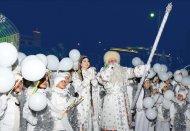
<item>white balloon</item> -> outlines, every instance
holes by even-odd
[[[37,54],[36,56],[43,62],[46,67],[48,62],[47,60],[47,57],[43,54]]]
[[[161,70],[161,65],[159,63],[155,63],[157,64],[154,64],[153,68],[156,73],[159,73]]]
[[[29,60],[32,59],[36,59],[38,58],[34,55],[30,55],[26,57],[21,61],[21,68],[23,64],[24,63]]]
[[[18,56],[18,54],[17,50],[15,46],[11,44],[6,42],[2,42],[1,44],[0,42],[0,66],[5,67],[9,67],[13,65],[16,61]]]
[[[174,92],[170,90],[167,90],[164,94],[164,98],[168,100],[172,100],[174,97]]]
[[[178,74],[174,75],[174,78],[176,82],[181,82],[182,80],[182,75]]]
[[[172,102],[170,100],[164,99],[163,104],[162,102],[162,106],[166,109],[170,109]]]
[[[173,74],[170,70],[168,73],[168,74],[170,80],[173,76]]]
[[[154,77],[156,74],[153,70],[152,67],[149,71],[149,73],[147,77],[148,78],[150,79]]]
[[[32,94],[29,98],[29,103],[28,103],[31,110],[36,111],[41,111],[46,108],[47,104],[47,99],[45,95],[41,93],[36,93]]]
[[[188,75],[188,71],[186,69],[182,69],[180,70],[181,72],[183,77],[187,77]]]
[[[59,59],[54,55],[48,55],[47,58],[48,63],[47,67],[49,70],[56,71],[58,69],[59,63]]]
[[[6,68],[2,67],[0,67],[0,93],[5,93],[11,90],[13,87],[15,83],[15,77],[13,73],[13,72]]]
[[[11,72],[13,68],[12,69],[12,65],[11,67],[7,67],[7,70],[8,68]]]
[[[157,94],[153,97],[154,103],[161,104],[162,103],[164,99],[162,95],[158,94]]]
[[[161,65],[161,70],[159,71],[163,72],[167,72],[168,69],[166,65],[162,64]]]
[[[174,76],[178,74],[181,74],[181,70],[177,70],[174,72]]]
[[[79,66],[78,62],[75,62],[73,66],[73,70],[77,71],[79,67]]]
[[[169,79],[169,77],[167,73],[165,72],[160,72],[158,75],[160,80],[165,81]]]
[[[183,86],[189,86],[190,84],[190,77],[186,77],[182,78],[182,81],[181,82]]]
[[[145,98],[144,98],[143,102],[143,106],[146,108],[152,108],[154,105],[154,101],[151,97],[147,97]]]
[[[59,66],[59,70],[66,71],[68,71],[72,69],[73,67],[73,62],[70,58],[66,57],[67,58],[63,58],[60,62]]]
[[[18,52],[18,59],[19,65],[21,65],[21,61],[27,56],[23,53],[21,52]]]
[[[26,80],[33,81],[37,81],[44,77],[44,76],[46,72],[46,68],[44,64],[37,58],[32,58],[34,59],[29,59],[25,61],[22,65],[21,69],[22,75]]]
[[[141,64],[142,64],[142,62],[140,58],[138,57],[134,57],[132,60],[132,62],[133,66],[137,66]]]
[[[72,49],[69,53],[69,57],[74,61],[72,62],[77,62],[80,58],[80,53],[77,49]]]
[[[149,120],[153,120],[156,119],[157,115],[157,111],[153,110],[155,109],[150,108],[146,110],[146,116]]]

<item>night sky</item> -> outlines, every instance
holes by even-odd
[[[92,60],[92,65],[98,67],[102,66],[103,56],[104,52],[108,50],[112,47],[118,47],[125,48],[130,46],[134,47],[139,46],[150,48],[153,44],[160,24],[164,15],[167,4],[172,1],[164,0],[159,0],[159,2],[154,2],[150,0],[117,0],[113,1],[109,0],[56,0],[39,0],[29,1],[17,0],[17,2],[5,0],[0,0],[0,12],[10,19],[16,26],[21,34],[27,35],[31,35],[33,30],[38,29],[42,34],[42,43],[41,47],[27,47],[21,44],[19,50],[29,55],[30,54],[43,53],[47,55],[50,53],[59,53],[64,54],[64,56],[68,55],[69,49],[76,48],[80,50],[82,54],[89,56]],[[173,9],[171,12],[160,40],[158,47],[158,52],[161,53],[171,54],[171,58],[154,57],[154,62],[167,63],[171,70],[182,68],[190,63],[189,50],[190,52],[190,0],[178,0],[173,2]],[[133,57],[137,56],[142,58],[146,63],[148,56],[148,51],[143,51],[137,54],[121,52],[122,65],[131,66],[131,61]],[[152,18],[149,17],[150,12],[154,12],[156,17]]]

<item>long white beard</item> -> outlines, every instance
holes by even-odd
[[[125,73],[124,67],[123,69],[121,66],[117,65],[115,65],[113,69],[112,76],[110,80],[111,83],[114,84],[119,84],[117,85],[123,86],[126,80]]]

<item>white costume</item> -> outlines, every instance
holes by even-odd
[[[52,104],[58,111],[52,110],[52,116],[54,119],[54,126],[53,131],[61,131],[59,130],[73,131],[73,130],[68,120],[67,114],[66,113],[62,119],[61,116],[61,112],[65,110],[66,110],[66,108],[72,103],[70,102],[69,101],[68,90],[66,89],[61,89],[57,87],[53,87],[52,90],[51,102]]]
[[[5,95],[2,95],[0,98],[0,131],[20,131],[20,112],[19,103],[17,99],[15,98],[17,97],[12,96],[12,95],[11,93],[9,97]]]
[[[156,126],[156,131],[161,131],[159,130],[166,131],[170,131],[170,121],[169,110],[164,108],[162,105],[163,99],[163,95],[161,93],[164,86],[166,86],[166,83],[162,82],[159,86],[159,89],[160,93],[159,93],[153,97],[153,98],[156,103],[157,113],[158,111]],[[153,88],[158,88],[154,86]]]
[[[144,67],[137,67],[136,69],[128,68],[123,67],[117,64],[112,64],[114,65],[110,65],[106,68],[103,68],[100,72],[101,80],[102,78],[101,83],[103,84],[106,91],[106,96],[104,96],[103,110],[102,113],[102,122],[101,128],[104,130],[112,130],[125,131],[129,131],[130,129],[131,124],[132,120],[130,105],[131,104],[129,98],[127,94],[127,87],[129,84],[128,78],[132,78],[136,75],[139,76],[143,74],[144,72]]]
[[[91,131],[93,127],[92,126],[92,117],[93,109],[91,99],[92,99],[91,94],[91,87],[92,89],[91,81],[95,79],[95,69],[91,67],[92,68],[87,69],[86,71],[82,71],[83,81],[80,80],[79,77],[78,73],[74,72],[72,78],[73,82],[72,84],[74,87],[76,92],[78,92],[80,97],[81,96],[84,97],[84,101],[80,103],[77,107],[78,111],[78,116],[80,128],[80,130],[84,129],[86,131]]]

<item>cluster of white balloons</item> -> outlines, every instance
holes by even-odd
[[[69,56],[70,57],[63,58],[59,63],[59,59],[56,56],[52,55],[45,56],[44,54],[40,54],[28,56],[22,60],[21,67],[22,74],[24,78],[30,81],[37,81],[42,78],[45,74],[46,72],[46,68],[52,71],[62,70],[63,71],[68,71],[72,69],[75,62],[76,64],[76,61],[78,65],[78,61],[80,58],[80,53],[78,50],[74,49],[70,51]],[[40,93],[35,93],[29,97],[29,107],[34,111],[40,111],[44,109],[47,105],[47,100],[45,95]]]
[[[152,120],[156,119],[157,115],[157,111],[154,109],[153,108],[154,104],[155,104],[154,100],[150,97],[146,97],[146,99],[145,97],[143,101],[143,105],[146,109],[147,107],[146,113],[145,113],[147,118],[150,120]]]
[[[3,43],[0,43],[0,93],[5,93],[11,90],[13,87],[15,83],[15,77],[12,71],[13,70],[10,70],[12,66],[16,61],[18,56],[18,53],[16,47],[10,43],[5,42],[1,42]]]
[[[4,42],[0,44],[0,93],[5,93],[11,90],[13,87],[15,83],[15,76],[12,70],[12,66],[16,63],[17,60],[18,66],[22,67],[21,68],[21,71],[22,75],[26,80],[31,81],[37,81],[44,77],[44,76],[46,72],[46,68],[52,71],[63,70],[63,71],[67,71],[73,68],[73,65],[78,65],[78,61],[80,58],[80,53],[78,50],[74,49],[70,51],[69,56],[68,58],[63,58],[59,63],[59,59],[54,55],[50,55],[46,56],[43,54],[31,55],[27,56],[23,53],[22,52],[18,52],[15,46],[10,43]],[[47,100],[45,95],[40,93],[35,93],[31,95],[29,99],[29,103],[28,103],[30,108],[35,111],[40,111],[44,109],[47,105]]]
[[[158,75],[160,80],[165,81],[173,77],[173,73],[171,71],[167,72],[168,70],[167,66],[163,64],[162,64],[157,63],[153,65],[153,69]]]
[[[74,67],[75,71],[76,70],[78,69],[75,67],[79,67],[76,65],[78,65],[78,61],[80,58],[80,52],[76,49],[72,49],[69,53],[69,57],[63,58],[60,62],[59,66],[59,70],[65,71],[69,71],[70,70]]]
[[[189,87],[190,85],[190,76],[188,76],[188,71],[186,69],[182,69],[180,70],[176,70],[174,73],[174,80],[179,83],[180,83],[184,86]]]

